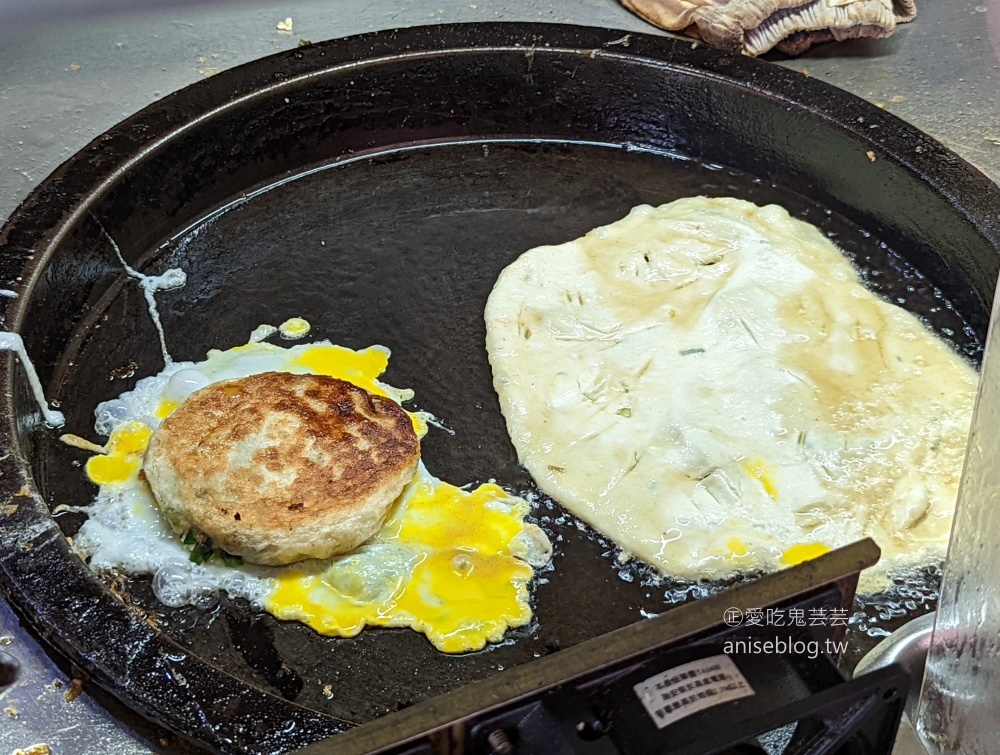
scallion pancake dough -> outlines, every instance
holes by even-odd
[[[568,243],[529,250],[502,272],[486,305],[487,347],[502,411],[520,459],[543,491],[633,555],[671,576],[711,579],[796,563],[868,535],[882,548],[883,565],[865,580],[869,588],[895,568],[929,563],[945,554],[977,383],[976,371],[913,315],[867,292],[844,255],[812,225],[794,219],[780,206],[759,207],[741,200],[697,197],[657,207],[639,206],[623,219]]]

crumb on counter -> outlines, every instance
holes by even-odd
[[[15,749],[10,755],[52,755],[52,751],[48,744],[42,743],[38,743],[29,746],[23,749]]]
[[[291,17],[286,17],[284,20],[277,23],[276,28],[278,31],[290,33],[293,29],[293,21]]]
[[[57,678],[50,683],[45,685],[41,694],[36,697],[36,701],[41,701],[46,696],[50,694],[55,693],[62,689],[64,685],[63,681]]]
[[[69,683],[69,688],[64,695],[67,702],[72,702],[80,696],[83,692],[84,680],[77,678],[72,678]]]
[[[867,150],[866,155],[871,163],[875,163],[877,158],[876,157],[875,153],[872,151],[868,151]]]

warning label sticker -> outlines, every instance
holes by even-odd
[[[754,695],[754,691],[728,655],[719,655],[691,662],[657,674],[634,686],[634,690],[647,712],[658,728],[663,728],[701,710],[734,700]]]

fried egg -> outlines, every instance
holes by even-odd
[[[531,618],[529,587],[535,568],[547,563],[552,547],[542,530],[526,520],[531,506],[492,483],[467,491],[435,478],[422,463],[375,536],[355,551],[327,560],[302,562],[284,567],[250,566],[227,554],[208,551],[175,535],[162,516],[141,471],[143,455],[154,429],[193,392],[211,383],[272,371],[333,376],[401,403],[412,399],[412,391],[397,389],[377,380],[387,367],[390,351],[379,345],[356,351],[324,342],[283,347],[264,342],[253,342],[223,351],[214,350],[200,363],[169,363],[161,373],[138,381],[135,389],[97,407],[95,430],[108,438],[105,452],[87,460],[86,474],[100,489],[73,544],[95,571],[153,575],[155,596],[167,606],[212,605],[219,590],[248,600],[280,619],[301,621],[323,635],[353,637],[366,626],[410,627],[425,634],[438,650],[453,653],[477,650],[502,639],[508,628],[524,626]],[[282,326],[283,337],[301,337],[309,331],[309,323],[295,317]],[[423,412],[408,412],[419,437],[426,434],[431,416]],[[258,339],[277,330],[263,325],[254,332]]]

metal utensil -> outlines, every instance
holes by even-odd
[[[931,612],[908,622],[885,639],[861,659],[854,671],[854,677],[893,664],[900,664],[908,673],[912,681],[904,709],[911,720],[915,720],[920,688],[934,625],[935,614]]]

